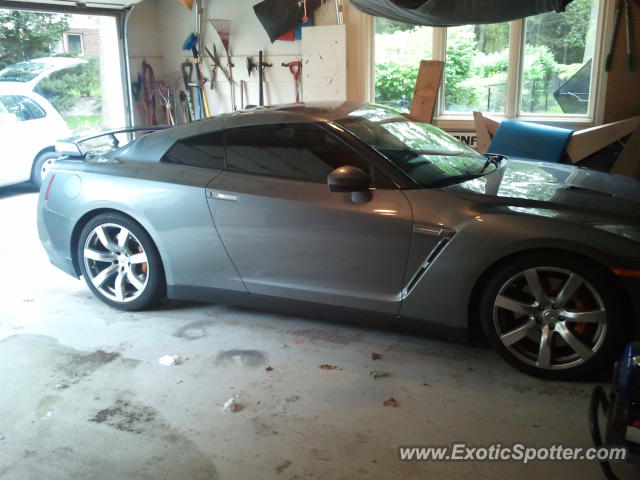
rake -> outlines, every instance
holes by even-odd
[[[232,72],[233,65],[229,48],[231,27],[231,20],[225,19],[209,19],[210,23],[216,31],[220,39],[227,56],[228,69],[228,73],[227,77],[230,84],[232,110],[237,110],[235,95],[235,85]]]

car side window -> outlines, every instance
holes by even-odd
[[[15,115],[17,121],[21,121],[24,120],[21,110],[18,104],[13,96],[0,96],[0,102],[4,108],[3,109],[3,113],[7,113],[10,114]]]
[[[32,120],[46,117],[46,113],[43,108],[39,106],[36,102],[31,99],[27,97],[21,96],[16,97],[24,120]]]
[[[223,141],[222,131],[219,131],[180,140],[165,154],[162,161],[166,163],[203,168],[216,169],[223,169],[225,165]]]
[[[227,169],[232,171],[299,180],[326,183],[329,172],[341,166],[352,165],[370,172],[369,163],[339,138],[316,123],[299,123],[297,124],[273,124],[249,126],[233,128],[225,131],[225,143],[227,159]]]

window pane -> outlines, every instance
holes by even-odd
[[[222,139],[222,132],[214,132],[183,140],[177,143],[164,155],[163,162],[169,163],[203,168],[218,169],[223,169],[225,165],[224,156],[224,149]]]
[[[82,36],[78,34],[68,34],[67,37],[68,49],[68,53],[75,55],[83,55],[82,40]]]
[[[433,29],[429,27],[411,25],[376,17],[375,51],[375,98],[377,103],[391,105],[405,111],[409,109],[421,60],[430,60],[432,56]]]
[[[4,108],[1,108],[2,113],[8,113],[15,116],[18,121],[22,121],[23,119],[21,110],[14,96],[0,96],[0,102]]]
[[[565,13],[552,12],[528,18],[525,24],[525,43],[522,79],[521,113],[550,114],[587,114],[591,88],[591,71],[596,39],[598,4],[598,0],[575,0],[568,5]]]
[[[317,182],[326,182],[329,173],[340,166],[351,165],[364,169],[369,169],[356,152],[331,133],[312,123],[284,124],[260,125],[236,128],[226,131],[227,169],[239,172]]]
[[[500,113],[505,112],[507,75],[509,51],[509,22],[487,25],[473,25],[457,27],[447,29],[446,61],[444,86],[445,112],[467,112],[478,111]]]
[[[20,106],[22,111],[22,115],[25,119],[30,120],[42,118],[46,116],[45,111],[37,104],[32,100],[26,97],[20,96],[16,97],[20,103]]]

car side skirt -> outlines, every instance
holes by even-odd
[[[429,323],[422,320],[369,311],[270,296],[251,294],[244,292],[197,286],[181,285],[167,285],[167,298],[177,300],[211,303],[220,303],[241,307],[323,319],[329,321],[336,321],[378,329],[417,334],[459,342],[467,342],[469,338],[467,329]]]

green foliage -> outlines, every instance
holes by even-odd
[[[450,106],[475,104],[477,99],[474,89],[463,86],[462,83],[473,76],[473,60],[476,53],[477,45],[477,41],[474,32],[467,29],[450,29],[447,38],[447,44],[446,51],[447,61],[445,69],[445,98],[446,104]]]
[[[80,99],[90,97],[99,101],[101,97],[100,68],[98,58],[89,58],[87,64],[82,64],[72,68],[59,71],[54,73],[40,81],[37,87],[37,91],[43,96],[48,99],[57,110],[62,113],[67,112],[72,109]]]
[[[585,40],[590,29],[596,26],[591,24],[593,0],[573,0],[568,6],[565,12],[551,12],[528,18],[527,23],[526,39],[527,43],[547,46],[552,53],[556,61],[561,64],[582,63],[585,46]]]
[[[412,97],[420,61],[432,57],[432,27],[415,26],[409,25],[409,29],[398,29],[390,33],[376,36],[376,64],[375,68],[376,88],[376,100],[380,102],[393,102],[398,106],[407,107]]]
[[[562,113],[552,94],[554,90],[577,72],[591,56],[595,25],[592,13],[593,0],[573,0],[564,13],[551,12],[526,19],[526,40],[524,49],[521,104],[523,111],[536,112]],[[504,111],[506,99],[506,86],[509,56],[508,48],[510,28],[508,23],[449,28],[447,32],[446,63],[444,78],[444,91],[446,110],[468,112],[474,108],[489,111]],[[376,101],[399,102],[407,106],[412,96],[420,60],[427,58],[431,50],[431,27],[400,28],[396,24],[378,22],[376,40]]]
[[[14,10],[0,10],[0,69],[17,62],[50,55],[52,46],[58,43],[65,32],[69,30],[69,15],[60,15]]]
[[[547,46],[541,45],[535,46],[526,46],[524,60],[524,72],[522,84],[522,109],[531,112],[546,111],[551,100],[548,95],[552,80],[558,71],[558,66],[554,58],[553,54]]]
[[[478,25],[475,28],[475,33],[478,40],[478,50],[487,53],[491,53],[501,51],[509,42],[510,27],[509,23],[496,23],[498,24]]]
[[[419,64],[410,65],[393,62],[375,64],[375,73],[376,83],[375,87],[376,95],[376,101],[381,102],[402,100],[406,101],[412,98],[414,88],[418,73]]]
[[[78,115],[76,116],[69,116],[65,119],[69,128],[73,131],[85,131],[98,129],[103,127],[102,122],[102,115]]]

